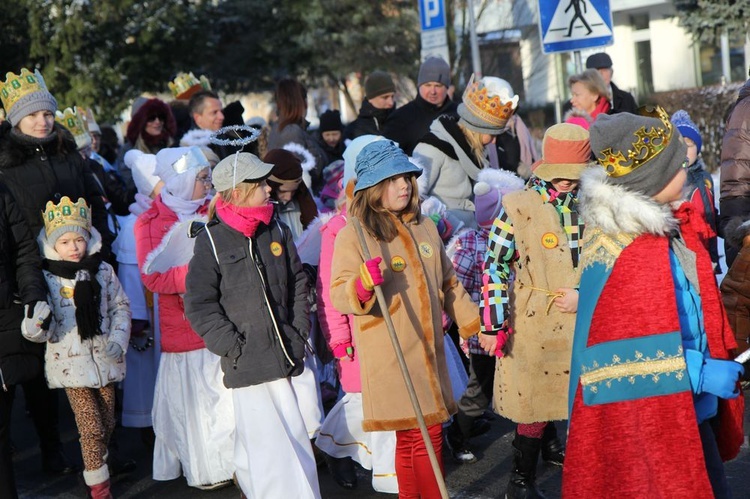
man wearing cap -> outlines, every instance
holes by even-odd
[[[384,124],[395,109],[395,86],[389,73],[382,71],[373,71],[365,81],[365,98],[360,109],[358,117],[347,126],[344,132],[344,138],[351,140],[363,135],[381,135]]]
[[[598,70],[605,82],[605,84],[609,86],[612,99],[611,103],[612,113],[627,112],[635,114],[637,112],[638,106],[632,94],[618,88],[612,81],[613,70],[612,68],[613,64],[610,56],[604,52],[600,52],[589,56],[586,61],[586,68]]]
[[[448,89],[451,83],[450,67],[446,61],[439,57],[429,57],[421,65],[417,80],[418,94],[415,99],[393,112],[386,122],[382,130],[382,135],[397,142],[404,152],[410,155],[423,135],[429,131],[430,126],[435,119],[441,115],[446,114],[457,116],[457,103],[453,102],[448,94]]]

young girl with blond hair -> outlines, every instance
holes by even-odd
[[[320,498],[315,458],[290,378],[300,375],[304,368],[304,350],[310,327],[307,299],[308,283],[288,227],[274,218],[269,187],[266,182],[273,165],[264,163],[251,153],[238,153],[221,161],[213,171],[213,184],[217,192],[210,205],[208,224],[198,236],[187,276],[186,315],[195,331],[204,339],[207,348],[220,357],[226,387],[232,389],[236,421],[234,458],[238,485],[248,498],[284,497]]]

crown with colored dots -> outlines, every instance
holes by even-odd
[[[635,140],[627,151],[614,151],[611,147],[603,150],[597,155],[598,162],[603,166],[608,176],[618,178],[627,175],[659,155],[669,144],[673,137],[674,127],[670,121],[669,116],[663,108],[656,106],[654,116],[662,122],[663,127],[654,126],[648,129],[644,126],[634,132]]]
[[[62,112],[56,111],[55,121],[70,131],[74,138],[78,149],[82,149],[92,144],[85,118],[85,110],[76,107],[74,108],[67,108]]]
[[[518,98],[509,94],[506,99],[499,95],[489,95],[488,89],[481,80],[475,82],[473,74],[464,92],[462,101],[471,113],[494,126],[501,128],[505,127],[508,121],[514,113],[518,103]]]

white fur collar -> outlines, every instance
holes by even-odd
[[[42,253],[43,257],[49,260],[61,261],[62,260],[52,244],[51,246],[46,237],[45,229],[42,228],[37,238],[37,241]],[[87,246],[86,255],[89,256],[99,252],[102,246],[102,238],[100,233],[93,227],[90,228],[90,238]]]
[[[645,234],[666,235],[678,227],[678,221],[672,216],[672,208],[668,205],[658,203],[650,197],[629,190],[623,187],[608,182],[608,178],[602,167],[587,168],[581,177],[579,193],[580,212],[587,228],[597,228],[606,234],[626,233],[636,235]]]

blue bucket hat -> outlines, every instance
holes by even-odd
[[[391,140],[379,140],[366,145],[357,156],[355,171],[357,179],[354,192],[369,188],[391,177],[404,174],[411,173],[417,177],[422,174],[422,169],[411,162],[403,151]]]

